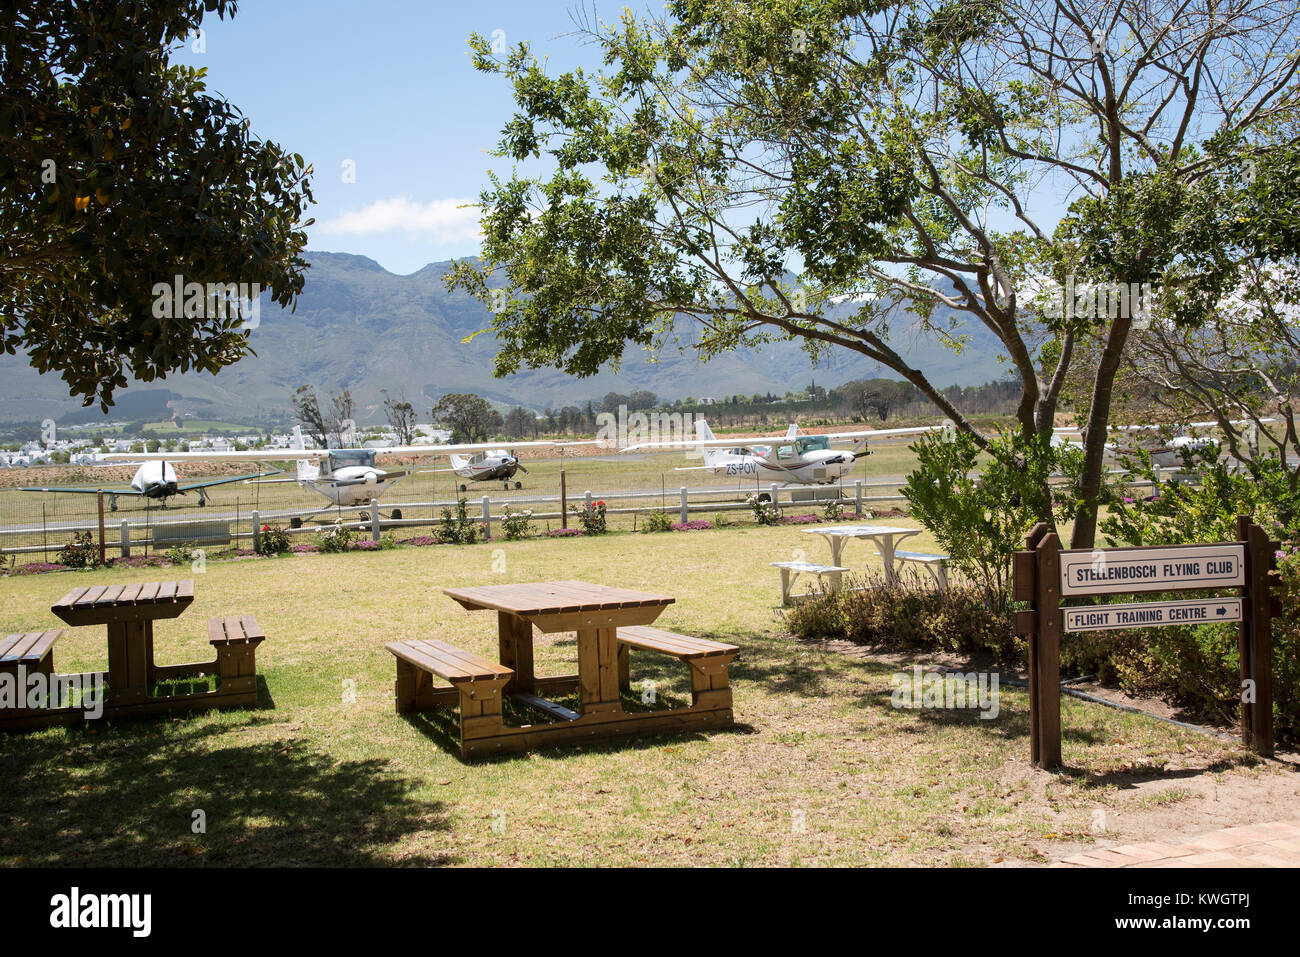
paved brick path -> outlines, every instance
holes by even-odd
[[[1300,867],[1300,819],[1226,828],[1180,841],[1159,842],[1151,841],[1127,845],[1094,849],[1054,863],[1053,867],[1195,867],[1211,868],[1232,867]]]

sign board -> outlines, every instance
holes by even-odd
[[[1245,585],[1245,550],[1242,544],[1215,544],[1142,548],[1128,548],[1085,550],[1067,550],[1060,552],[1061,593],[1063,597],[1086,595],[1238,587]]]
[[[1213,598],[1086,606],[1063,609],[1065,632],[1076,632],[1173,625],[1207,624],[1214,622],[1240,622],[1243,618],[1242,600],[1238,598],[1217,599]]]

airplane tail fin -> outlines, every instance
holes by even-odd
[[[306,459],[298,459],[296,463],[297,479],[300,483],[314,481],[319,477],[320,469],[318,464]],[[295,425],[292,439],[289,447],[294,450],[305,450],[305,444],[300,425]]]
[[[786,438],[788,440],[792,440],[797,437],[798,431],[798,427],[797,423],[791,423],[787,429]]]
[[[701,441],[711,441],[715,439],[714,434],[704,418],[696,418],[695,425],[696,440]],[[707,467],[712,465],[716,457],[720,454],[720,449],[705,447],[697,450]]]

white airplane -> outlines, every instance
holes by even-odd
[[[629,446],[619,451],[626,452],[650,449],[699,448],[705,461],[704,466],[686,467],[677,470],[707,470],[718,475],[754,478],[758,481],[786,485],[814,485],[833,484],[851,471],[857,459],[871,453],[865,447],[866,440],[873,437],[919,434],[936,430],[936,426],[834,433],[799,436],[797,424],[791,424],[785,435],[742,439],[717,439],[704,419],[696,419],[696,437],[695,441],[646,443]],[[853,450],[830,449],[832,440],[859,439]]]
[[[382,449],[355,448],[349,449],[306,449],[300,426],[296,427],[290,449],[221,452],[215,451],[147,455],[109,454],[104,459],[132,458],[174,461],[180,459],[240,461],[279,461],[292,459],[297,461],[297,478],[276,481],[295,481],[302,487],[321,495],[338,507],[366,506],[372,498],[377,500],[410,472],[406,470],[388,470],[376,466],[376,453],[438,456],[493,449],[495,444],[473,444],[430,446],[399,446]],[[524,447],[554,446],[553,442],[540,441],[518,444]]]
[[[1189,430],[1218,429],[1218,421],[1191,422],[1185,427],[1145,425],[1111,426],[1109,432],[1130,434],[1135,442],[1105,442],[1105,456],[1111,463],[1118,463],[1123,457],[1134,457],[1140,450],[1148,453],[1153,464],[1163,468],[1180,468],[1184,466],[1184,451],[1198,455],[1206,453],[1213,454],[1220,443],[1217,439],[1203,435],[1189,434]],[[1053,445],[1068,444],[1077,445],[1081,443],[1081,430],[1067,427],[1054,429]],[[1231,425],[1247,426],[1248,442],[1253,448],[1255,442],[1248,435],[1255,425],[1251,420],[1232,420]],[[1079,436],[1078,439],[1065,438],[1066,435]],[[1262,419],[1265,423],[1275,421],[1271,419]],[[1171,430],[1179,433],[1170,437]]]
[[[168,498],[197,490],[199,494],[198,507],[204,507],[208,502],[206,488],[214,486],[259,478],[263,476],[278,474],[278,470],[254,473],[181,485],[175,472],[167,462],[184,453],[157,453],[157,460],[149,460],[142,463],[131,480],[129,489],[74,487],[24,487],[19,490],[30,492],[95,494],[101,491],[109,498],[110,511],[118,510],[118,498],[124,496],[156,499],[164,509]],[[140,454],[122,453],[117,457],[135,460],[148,457]]]

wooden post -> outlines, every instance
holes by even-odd
[[[130,558],[130,539],[129,520],[123,519],[120,524],[120,535],[119,540],[121,557],[126,558]]]
[[[689,509],[688,488],[684,486],[680,488],[680,522],[684,524],[689,521]]]
[[[481,499],[482,517],[482,521],[484,525],[484,539],[491,539],[491,525],[490,502],[490,497],[486,495]]]
[[[1029,610],[1017,612],[1016,619],[1017,633],[1026,637],[1028,648],[1028,672],[1031,682],[1030,705],[1030,753],[1031,763],[1036,765],[1040,757],[1039,748],[1038,706],[1032,687],[1037,664],[1037,649],[1038,615],[1035,603],[1037,592],[1037,555],[1034,550],[1049,527],[1044,523],[1040,523],[1030,533],[1026,541],[1028,550],[1018,552],[1013,555],[1012,597],[1017,601],[1032,603]]]
[[[1242,599],[1243,616],[1239,626],[1238,644],[1239,660],[1239,696],[1241,700],[1240,721],[1240,735],[1244,747],[1253,748],[1253,704],[1246,701],[1246,690],[1253,677],[1251,665],[1252,644],[1250,586],[1252,579],[1250,537],[1251,521],[1249,516],[1237,515],[1237,539],[1244,545],[1246,584],[1238,591]]]
[[[252,526],[252,534],[253,550],[256,552],[260,551],[260,517],[258,509],[251,512]]]
[[[97,491],[99,541],[98,545],[99,563],[101,566],[106,564],[105,543],[104,493],[102,489]]]
[[[1245,546],[1245,568],[1247,585],[1243,590],[1243,619],[1239,637],[1239,651],[1244,653],[1241,666],[1244,692],[1247,679],[1253,684],[1253,702],[1243,702],[1242,711],[1243,744],[1262,756],[1272,757],[1274,753],[1272,702],[1272,645],[1271,632],[1272,602],[1270,574],[1275,561],[1276,543],[1270,542],[1264,530],[1244,516],[1238,516],[1238,532]]]
[[[561,468],[560,473],[560,495],[561,529],[567,529],[567,490],[565,470]]]
[[[863,513],[863,489],[861,480],[855,480],[854,484],[855,502],[855,514],[861,516]]]
[[[1046,769],[1058,768],[1061,763],[1060,680],[1059,660],[1061,633],[1060,588],[1060,542],[1055,532],[1048,532],[1037,545],[1036,594],[1035,603],[1038,614],[1036,669],[1031,675],[1032,694],[1037,701],[1039,718],[1039,754],[1037,766]]]
[[[381,535],[380,517],[377,499],[372,497],[369,501],[370,511],[371,529],[372,541],[379,542]]]

